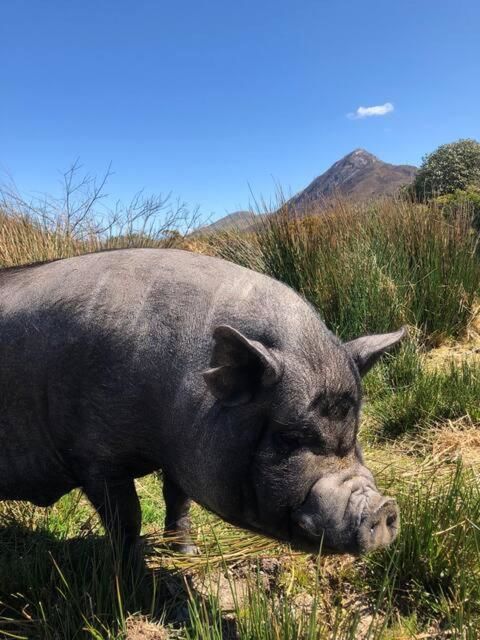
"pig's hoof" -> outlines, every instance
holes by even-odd
[[[179,544],[175,545],[175,550],[179,553],[185,555],[191,556],[195,556],[200,554],[200,550],[197,546],[193,544],[189,544],[185,543],[186,544]]]

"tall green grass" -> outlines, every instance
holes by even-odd
[[[208,243],[218,255],[264,272],[288,284],[305,296],[319,311],[330,328],[345,339],[367,332],[387,331],[402,324],[416,325],[431,344],[448,337],[457,337],[464,331],[470,320],[474,303],[480,289],[480,263],[477,249],[478,235],[472,231],[470,211],[461,209],[448,219],[436,208],[400,201],[384,200],[361,205],[338,202],[334,209],[305,217],[298,217],[285,205],[273,214],[259,217],[256,225],[250,234],[241,233],[241,241],[231,242],[232,234],[209,238]]]
[[[373,369],[367,376],[364,383],[366,403],[364,413],[367,420],[374,423],[375,434],[388,437],[408,434],[414,435],[422,430],[448,421],[466,418],[472,423],[480,426],[480,360],[445,361],[442,367],[429,365],[426,355],[414,340],[408,340],[396,354],[384,356],[384,360]]]
[[[139,246],[160,247],[182,247],[214,254],[272,276],[287,283],[302,294],[317,308],[329,327],[345,339],[367,332],[387,331],[402,324],[416,325],[430,344],[461,335],[470,321],[475,303],[480,291],[480,255],[478,249],[478,235],[472,230],[470,211],[460,208],[447,218],[434,204],[430,207],[402,201],[385,200],[358,205],[339,201],[334,208],[326,211],[311,211],[309,217],[300,217],[284,205],[275,213],[252,218],[252,227],[250,231],[219,233],[204,238],[177,232],[176,228],[190,229],[195,219],[195,212],[189,218],[184,209],[170,211],[161,224],[159,216],[165,202],[153,203],[148,201],[133,212],[128,208],[108,226],[101,229],[90,211],[77,227],[61,211],[33,212],[23,203],[19,210],[10,207],[0,212],[0,267],[67,257],[104,249]]]
[[[414,614],[425,623],[436,622],[440,628],[454,630],[460,638],[477,638],[480,622],[480,490],[478,475],[473,471],[464,470],[459,463],[452,474],[446,474],[444,469],[439,468],[436,473],[425,474],[419,473],[417,477],[396,486],[402,514],[402,533],[390,548],[366,558],[365,565],[365,577],[369,585],[382,596],[388,595],[389,604],[404,614]]]
[[[234,637],[244,640],[312,639],[323,638],[339,640],[405,638],[407,629],[419,634],[429,630],[433,637],[448,637],[476,639],[480,623],[480,501],[478,476],[458,465],[451,473],[438,473],[433,476],[420,472],[417,478],[395,478],[394,485],[400,502],[402,517],[402,534],[391,547],[355,563],[341,581],[329,581],[327,565],[320,560],[313,570],[308,607],[302,607],[302,600],[296,600],[282,581],[266,583],[259,564],[250,576],[246,591],[238,592],[234,579],[229,582],[233,597],[236,624]],[[192,592],[189,607],[191,619],[186,633],[189,639],[219,639],[224,637],[226,622],[214,584],[207,601],[198,599]]]
[[[157,567],[146,573],[125,571],[113,544],[101,539],[90,509],[83,502],[76,516],[71,519],[72,502],[67,497],[48,511],[13,504],[0,509],[0,636],[7,638],[86,638],[118,640],[128,638],[130,615],[144,616],[163,633],[178,639],[301,640],[325,639],[330,640],[389,640],[408,637],[406,630],[419,634],[429,632],[435,637],[475,638],[480,624],[480,487],[478,474],[459,465],[428,465],[412,473],[412,466],[402,471],[398,465],[388,466],[378,475],[381,485],[399,500],[402,517],[402,533],[390,548],[350,562],[291,553],[287,547],[257,548],[248,535],[213,520],[198,508],[193,513],[202,555],[187,562],[173,555],[148,557]],[[153,491],[158,479],[144,479],[140,485],[143,506],[164,513]],[[242,548],[242,554],[231,555],[232,544]]]

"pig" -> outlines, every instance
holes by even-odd
[[[234,525],[282,541],[307,552],[362,554],[391,543],[399,529],[399,511],[394,499],[382,495],[364,462],[357,438],[361,400],[361,378],[383,354],[404,338],[404,329],[381,335],[368,335],[342,344],[325,326],[316,310],[291,288],[267,276],[223,260],[179,250],[142,248],[110,251],[0,271],[0,500],[27,500],[46,507],[74,488],[81,488],[99,514],[106,529],[119,532],[125,545],[134,545],[141,530],[141,514],[134,479],[161,469],[166,510],[165,529],[181,552],[193,552],[188,511],[192,500]]]

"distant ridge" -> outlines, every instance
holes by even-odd
[[[253,220],[255,214],[251,211],[237,211],[231,213],[208,225],[196,230],[194,235],[205,234],[236,229],[239,230],[243,230],[252,226]]]
[[[392,196],[403,186],[412,182],[418,170],[414,165],[394,165],[382,161],[374,155],[363,149],[356,149],[332,165],[328,170],[315,179],[303,190],[290,199],[288,204],[299,212],[303,210],[318,204],[320,208],[326,204],[328,200],[336,196],[344,197],[357,202],[384,196]],[[254,227],[253,212],[249,211],[236,211],[196,231],[195,235],[235,229],[240,230],[250,229]]]
[[[360,201],[381,196],[394,195],[401,186],[412,182],[418,169],[411,165],[395,165],[383,162],[374,155],[363,149],[356,149],[335,163],[324,173],[315,179],[303,190],[291,199],[290,203],[296,208],[301,208],[332,197],[337,195]]]

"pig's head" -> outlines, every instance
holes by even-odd
[[[215,342],[210,369],[204,373],[208,387],[231,420],[240,422],[242,430],[248,430],[248,480],[243,482],[242,512],[230,518],[239,524],[279,539],[288,540],[294,547],[312,552],[361,554],[389,544],[396,537],[399,527],[398,507],[393,499],[382,495],[378,490],[371,472],[365,465],[357,438],[361,400],[360,379],[384,353],[398,343],[406,333],[403,329],[393,333],[367,336],[342,344],[330,334],[301,348],[280,348],[250,339],[230,326],[219,326],[214,333]]]

